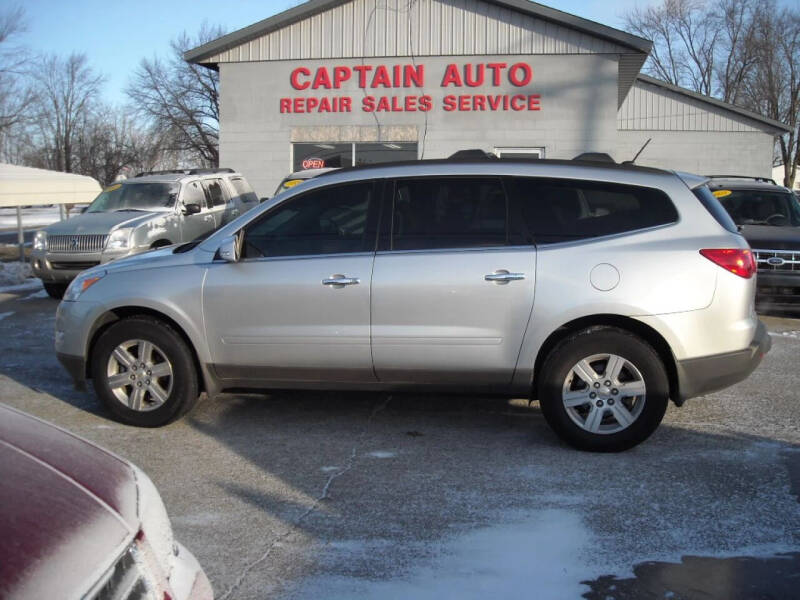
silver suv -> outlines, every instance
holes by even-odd
[[[257,197],[243,176],[227,168],[149,172],[107,187],[80,216],[54,224],[35,233],[33,246],[32,263],[34,274],[42,280],[50,297],[61,298],[68,284],[83,270],[113,260],[152,249],[189,241],[212,232],[258,204]]]
[[[442,160],[337,170],[305,182],[232,222],[205,240],[97,266],[73,281],[57,312],[55,348],[61,361],[79,385],[91,377],[99,397],[119,420],[141,426],[160,426],[188,412],[200,393],[278,388],[452,391],[537,398],[548,422],[561,437],[578,448],[606,451],[624,450],[644,440],[658,427],[670,398],[677,404],[746,379],[770,347],[770,339],[754,311],[755,265],[746,242],[700,177],[650,169],[564,161]]]

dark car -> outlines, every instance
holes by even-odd
[[[772,310],[800,312],[800,203],[791,190],[775,184],[771,179],[750,177],[715,176],[708,186],[729,214],[751,246],[757,263],[757,289],[756,304],[760,310]]]
[[[212,600],[213,594],[209,582],[193,555],[174,541],[167,513],[154,484],[137,467],[88,441],[0,403],[0,597],[5,600],[20,599],[165,600]]]

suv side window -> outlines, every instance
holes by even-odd
[[[215,179],[213,180],[208,180],[204,181],[204,186],[206,190],[208,199],[208,204],[209,208],[224,206],[226,202],[226,196],[222,188],[220,180]]]
[[[413,250],[501,246],[507,244],[507,200],[501,180],[497,177],[465,178],[425,178],[396,180],[392,213],[392,233],[391,250]]]
[[[229,179],[241,201],[247,203],[258,203],[258,197],[246,181],[241,176]]]
[[[198,204],[202,209],[206,209],[206,195],[199,181],[194,181],[184,185],[183,198],[183,202],[184,206],[192,204]]]
[[[583,239],[638,230],[673,223],[678,220],[678,213],[667,195],[658,189],[613,183],[572,180],[515,177],[511,180],[515,187],[513,212],[521,222],[520,236],[528,241],[543,244]]]
[[[245,258],[354,253],[374,250],[376,232],[373,225],[370,211],[373,207],[375,195],[373,182],[361,182],[354,184],[339,185],[312,191],[282,203],[245,228],[244,251]]]

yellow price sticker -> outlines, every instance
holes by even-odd
[[[303,182],[305,180],[300,179],[296,179],[294,180],[289,180],[285,182],[284,181],[283,187],[284,189],[288,189],[293,187]]]
[[[118,183],[111,186],[103,190],[105,192],[112,192],[122,187],[122,183]]]
[[[732,191],[728,190],[717,190],[711,193],[717,198],[722,198],[728,196],[732,194]]]

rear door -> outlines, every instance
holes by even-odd
[[[207,179],[203,181],[203,186],[205,190],[207,199],[207,206],[214,219],[214,227],[219,228],[224,224],[231,220],[231,205],[229,195],[223,186],[222,179]]]
[[[372,313],[372,346],[376,375],[380,381],[395,384],[489,385],[502,387],[510,384],[533,304],[536,252],[532,245],[516,245],[509,227],[508,202],[502,179],[495,177],[432,178],[398,179],[389,191],[384,212],[391,215],[382,233],[373,273]]]

